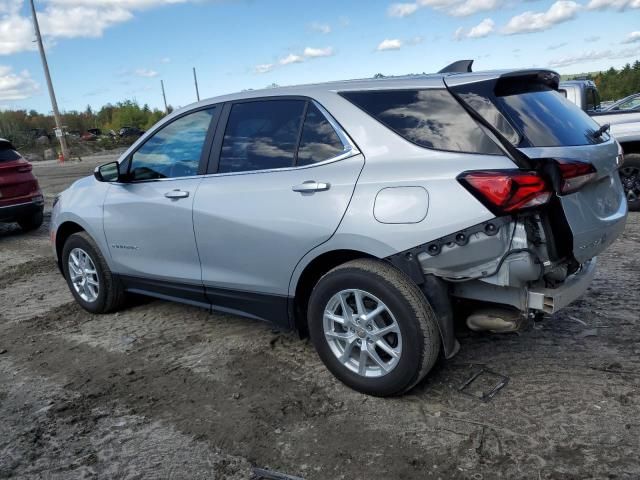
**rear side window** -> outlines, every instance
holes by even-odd
[[[225,132],[220,156],[218,169],[219,173],[273,169],[293,166],[305,108],[306,100],[267,100],[238,103],[232,106]]]
[[[14,150],[10,148],[4,148],[0,147],[0,163],[3,162],[8,162],[17,160],[21,158],[20,154]]]
[[[321,162],[330,159],[339,155],[344,152],[344,147],[339,137],[333,127],[317,107],[313,103],[309,103],[308,106],[299,146],[296,165],[306,165]]]
[[[422,90],[371,91],[361,92],[342,92],[341,95],[407,140],[422,147],[441,150],[474,153],[498,154],[502,152],[446,89]]]
[[[513,144],[518,147],[546,147],[587,145],[607,141],[609,136],[603,135],[597,139],[592,135],[599,127],[587,114],[557,91],[544,84],[529,81],[517,77],[497,82],[479,82],[453,87],[452,90],[481,115]],[[515,130],[519,135],[514,135]]]

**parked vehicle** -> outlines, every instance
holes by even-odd
[[[577,105],[591,116],[600,126],[609,125],[611,133],[622,147],[624,154],[624,166],[619,170],[630,211],[640,211],[640,110],[626,109],[602,111],[600,107],[600,99],[597,88],[594,82],[589,80],[575,80],[561,83],[559,89],[569,100]]]
[[[43,213],[44,199],[37,180],[33,174],[31,164],[20,155],[8,140],[0,139],[0,223],[6,223],[17,222],[23,230],[30,231],[39,228],[43,222]]]
[[[262,319],[309,335],[323,362],[342,382],[362,392],[384,396],[408,391],[427,374],[440,354],[449,359],[460,349],[454,334],[452,298],[485,302],[466,321],[475,330],[508,331],[520,328],[525,318],[542,313],[552,314],[582,295],[595,275],[596,257],[623,232],[628,210],[618,172],[621,156],[618,143],[583,112],[557,94],[559,75],[546,69],[477,73],[452,73],[342,82],[244,92],[199,102],[166,117],[129,148],[119,161],[97,167],[94,177],[82,178],[58,197],[53,208],[51,231],[56,259],[77,302],[90,312],[103,313],[120,309],[126,291]]]
[[[640,93],[637,93],[626,97],[613,103],[605,108],[603,105],[602,111],[640,111]]]
[[[122,137],[139,137],[145,133],[144,131],[136,127],[124,126],[126,127],[122,127],[119,131],[119,136]]]

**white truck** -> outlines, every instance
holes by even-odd
[[[599,125],[610,125],[610,132],[620,144],[624,152],[624,163],[620,170],[620,175],[625,191],[630,211],[640,211],[640,111],[600,111],[600,97],[595,83],[590,80],[573,80],[559,83],[559,91],[570,101],[577,105],[591,116]]]

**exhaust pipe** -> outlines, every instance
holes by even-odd
[[[516,310],[504,308],[491,308],[476,311],[467,318],[466,323],[469,329],[477,332],[482,331],[486,331],[494,333],[502,333],[517,332],[523,329],[527,323],[526,317]]]

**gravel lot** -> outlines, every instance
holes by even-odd
[[[257,322],[156,300],[134,299],[130,307],[114,315],[94,316],[76,306],[52,260],[46,224],[37,232],[26,234],[10,224],[0,228],[0,478],[250,478],[252,466],[267,467],[306,479],[501,478],[640,478],[640,289],[640,214],[631,214],[624,236],[600,258],[599,273],[587,294],[574,305],[516,335],[486,335],[460,330],[461,353],[449,362],[441,362],[424,383],[403,398],[377,399],[350,391],[326,372],[309,342]],[[34,166],[50,206],[53,195],[109,157],[61,166],[45,162]],[[486,404],[457,390],[464,380],[483,366],[511,377],[510,383]]]

